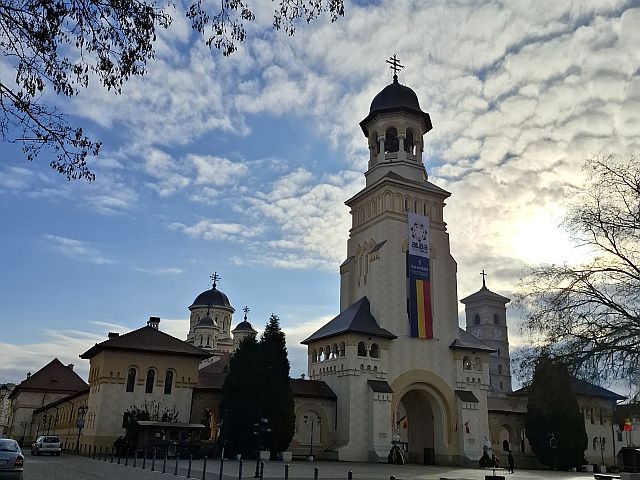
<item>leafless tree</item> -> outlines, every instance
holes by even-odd
[[[3,141],[20,144],[28,160],[32,160],[44,150],[54,151],[56,158],[50,162],[50,166],[70,179],[83,178],[90,181],[96,178],[87,165],[87,156],[99,154],[100,142],[85,135],[81,127],[70,126],[64,113],[43,101],[43,94],[48,88],[59,95],[73,96],[88,84],[91,75],[95,74],[107,89],[120,93],[122,84],[130,77],[145,74],[147,61],[153,58],[156,29],[169,27],[172,19],[167,12],[169,0],[0,0],[0,53],[15,73],[15,77],[0,76],[0,131]],[[246,0],[221,0],[211,3],[200,0],[193,0],[186,13],[194,29],[205,37],[207,45],[221,51],[224,56],[232,54],[246,37],[245,25],[256,18]],[[344,13],[343,0],[279,0],[274,11],[273,27],[293,36],[298,21],[309,22],[327,11],[333,22]]]
[[[586,249],[592,259],[581,265],[540,265],[532,268],[520,279],[515,304],[525,311],[524,331],[530,335],[532,348],[526,350],[520,360],[526,362],[544,352],[554,355],[573,368],[573,373],[592,380],[626,379],[636,382],[640,373],[640,161],[634,155],[624,159],[614,155],[592,157],[586,162],[587,182],[571,193],[570,206],[563,224],[577,244],[577,248]]]

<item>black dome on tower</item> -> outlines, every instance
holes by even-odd
[[[214,286],[209,290],[207,290],[199,294],[193,302],[189,309],[196,307],[203,307],[212,306],[210,307],[222,306],[232,308],[229,301],[227,295],[220,291]]]
[[[203,292],[198,295],[189,308],[189,310],[198,307],[208,307],[207,315],[210,307],[225,307],[231,310],[232,314],[235,310],[231,306],[227,295],[217,289],[217,282],[220,278],[216,271],[211,277],[212,282],[213,280],[212,288]]]
[[[387,86],[374,97],[370,107],[370,113],[383,110],[387,110],[401,108],[408,108],[422,112],[416,93],[410,88],[400,84],[395,79],[394,82]]]
[[[430,131],[432,126],[429,114],[423,111],[420,106],[417,95],[411,88],[399,83],[396,75],[394,75],[393,83],[389,84],[374,97],[370,106],[370,110],[368,116],[359,123],[365,136],[369,136],[368,124],[376,115],[403,111],[421,117],[424,124],[423,129],[423,133]]]

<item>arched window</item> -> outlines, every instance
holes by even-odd
[[[480,324],[480,316],[479,314],[475,314],[474,317],[474,324],[476,325]]]
[[[341,342],[340,345],[340,356],[345,356],[345,342]]]
[[[313,349],[312,354],[312,362],[317,362],[317,350],[315,349]]]
[[[173,371],[169,370],[167,370],[165,376],[164,390],[164,394],[171,394],[172,389],[173,377]]]
[[[153,369],[149,369],[146,378],[145,393],[152,393],[155,379],[155,372]]]
[[[384,141],[385,149],[385,153],[392,152],[398,152],[399,148],[399,141],[398,137],[397,128],[391,127],[386,130],[385,135],[385,143]]]
[[[483,370],[481,358],[477,357],[474,359],[474,364],[475,370],[480,371],[482,371]]]
[[[126,392],[133,392],[134,390],[135,383],[136,379],[136,369],[132,367],[128,371],[126,387]]]
[[[331,353],[331,346],[329,345],[327,345],[325,351],[325,360],[328,360],[332,358]]]
[[[374,358],[378,358],[380,357],[380,353],[378,344],[377,343],[373,343],[371,346],[370,351],[370,357]]]
[[[406,133],[404,144],[404,149],[406,153],[413,154],[414,152],[413,148],[414,146],[414,134],[412,128],[407,128]]]
[[[498,367],[498,373],[501,374],[502,374],[503,370],[502,365],[499,364]]]
[[[323,361],[324,359],[323,354],[324,352],[322,347],[320,347],[318,353],[318,361]]]
[[[201,334],[199,337],[199,346],[203,346],[203,337]]]
[[[493,316],[493,320],[494,324],[499,324],[499,318],[498,314],[494,314]]]
[[[508,440],[504,440],[502,446],[502,448],[504,452],[509,452],[510,448],[509,447],[509,442]]]
[[[371,143],[374,147],[374,149],[373,150],[376,156],[380,153],[380,143],[378,138],[378,134],[376,131],[372,131],[370,139]]]
[[[211,337],[209,334],[207,337],[206,345],[209,346],[210,346]]]
[[[337,358],[338,356],[338,345],[334,343],[332,349],[332,358]]]
[[[472,365],[470,360],[469,357],[465,356],[464,358],[463,356],[463,369],[467,370],[471,370],[472,369]]]
[[[363,357],[367,356],[366,355],[366,348],[364,342],[359,342],[358,345],[357,349],[358,351],[358,356]]]

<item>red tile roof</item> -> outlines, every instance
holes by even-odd
[[[42,391],[68,393],[73,393],[88,388],[88,384],[77,375],[72,368],[64,365],[55,357],[51,362],[23,381],[14,389],[8,398],[15,398],[22,390],[37,391]]]

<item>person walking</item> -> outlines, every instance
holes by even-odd
[[[508,458],[508,472],[513,474],[514,472],[514,467],[515,465],[514,458],[511,451],[509,449]]]

